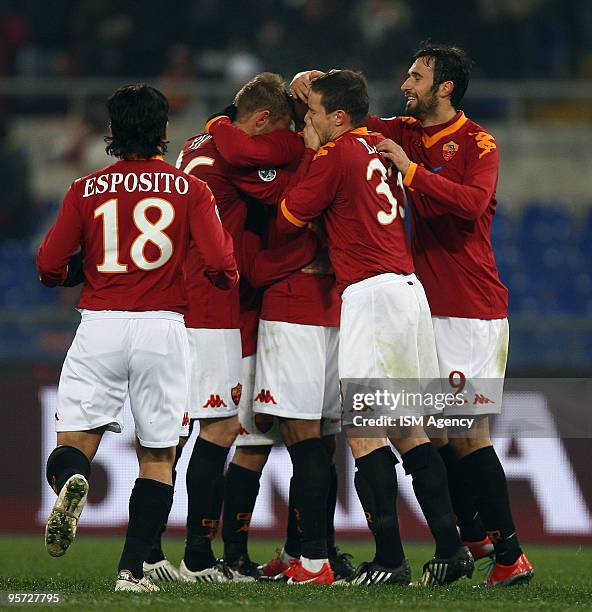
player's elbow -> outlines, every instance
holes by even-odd
[[[212,284],[218,288],[224,290],[229,290],[236,286],[239,279],[239,275],[238,270],[236,268],[224,270],[218,270],[206,269],[205,274]]]
[[[55,287],[62,284],[64,276],[63,271],[58,270],[40,253],[37,258],[37,268],[40,280],[42,284],[48,287]]]
[[[477,196],[469,197],[460,203],[461,216],[466,219],[472,221],[478,220],[484,213],[490,201],[490,196],[487,194],[483,194],[479,193]]]

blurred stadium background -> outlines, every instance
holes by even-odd
[[[588,0],[467,0],[451,3],[414,0],[182,0],[176,2],[95,0],[3,0],[0,6],[0,372],[3,426],[0,431],[2,496],[0,531],[39,531],[52,498],[44,478],[44,460],[54,443],[53,408],[59,370],[79,319],[74,309],[79,290],[48,290],[39,284],[33,262],[42,234],[53,221],[63,193],[73,179],[108,164],[102,137],[106,130],[105,99],[117,85],[143,79],[165,91],[172,107],[168,161],[173,164],[185,136],[196,132],[210,112],[226,105],[239,85],[261,70],[279,71],[288,82],[298,69],[348,67],[363,69],[371,82],[371,111],[386,116],[397,114],[403,107],[399,89],[412,49],[425,37],[464,46],[477,63],[463,109],[496,136],[501,156],[498,211],[492,229],[502,279],[510,289],[511,337],[508,374],[514,377],[589,377],[592,370],[592,5]],[[513,439],[505,435],[495,442],[508,472],[519,528],[525,540],[592,541],[592,477],[589,469],[590,439]],[[95,463],[91,497],[83,522],[89,529],[118,528],[127,521],[127,497],[134,477],[133,428],[120,436],[108,435]],[[261,533],[276,534],[282,531],[290,468],[285,452],[277,448],[268,467],[252,525]],[[351,460],[341,447],[338,461],[344,476],[336,524],[343,532],[367,534],[364,519],[350,482]],[[402,478],[402,530],[405,538],[426,538],[407,478]],[[180,528],[184,519],[184,486],[180,486],[171,524]]]

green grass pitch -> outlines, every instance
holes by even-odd
[[[130,609],[214,611],[223,610],[334,610],[371,612],[375,610],[484,610],[592,610],[592,549],[577,546],[561,547],[526,546],[528,555],[535,568],[536,576],[529,585],[503,589],[475,589],[482,575],[477,570],[472,581],[455,584],[447,588],[420,589],[400,587],[349,587],[293,586],[266,583],[193,585],[187,583],[165,584],[161,592],[155,595],[142,595],[113,592],[116,567],[123,541],[123,537],[94,537],[81,533],[66,555],[58,559],[50,558],[45,550],[42,536],[0,536],[0,592],[61,592],[65,600],[64,607],[84,609]],[[423,544],[406,544],[406,553],[411,561],[415,578],[419,577],[422,563],[431,555],[431,548]],[[274,541],[253,539],[251,543],[252,559],[263,562],[272,556],[278,543]],[[352,552],[357,563],[372,556],[373,545],[367,542],[340,542],[342,550]],[[165,550],[172,561],[179,562],[183,552],[183,541],[177,538],[169,538],[165,543]]]

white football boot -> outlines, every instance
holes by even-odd
[[[179,571],[171,562],[166,559],[164,559],[155,563],[150,563],[144,562],[143,567],[144,575],[150,577],[153,581],[172,582],[181,580]]]
[[[115,591],[138,592],[148,593],[151,592],[159,592],[160,588],[152,581],[150,577],[146,576],[137,580],[129,570],[121,570],[118,575],[116,580]]]
[[[74,474],[64,483],[48,519],[45,532],[45,540],[47,551],[51,556],[56,557],[63,556],[74,540],[79,519],[87,498],[89,487],[88,481],[80,474]]]
[[[214,566],[198,571],[190,571],[185,564],[184,560],[182,560],[179,568],[180,580],[190,582],[204,582],[208,583],[215,582],[231,582],[233,579],[233,575],[225,563],[218,561]]]

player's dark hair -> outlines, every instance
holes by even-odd
[[[342,110],[349,114],[352,124],[356,127],[362,126],[369,111],[369,99],[366,79],[362,73],[346,69],[342,70],[333,70],[311,81],[311,90],[321,94],[322,105],[327,113]]]
[[[158,90],[145,84],[136,84],[119,87],[109,98],[107,103],[110,120],[111,136],[105,136],[107,154],[124,159],[128,159],[135,156],[142,158],[148,158],[158,155],[164,155],[167,149],[167,142],[164,137],[168,117],[169,105],[165,96]]]
[[[236,119],[239,121],[243,120],[256,111],[261,110],[268,110],[270,113],[270,121],[274,122],[288,114],[291,114],[292,110],[285,92],[284,84],[280,75],[269,72],[264,72],[257,75],[242,87],[236,95],[234,101],[237,111]]]
[[[452,107],[457,109],[468,87],[473,62],[468,56],[464,50],[458,47],[435,43],[428,39],[421,43],[412,58],[412,62],[421,58],[426,58],[426,62],[433,70],[434,74],[433,87],[434,92],[443,82],[450,81],[455,85],[450,97]]]

